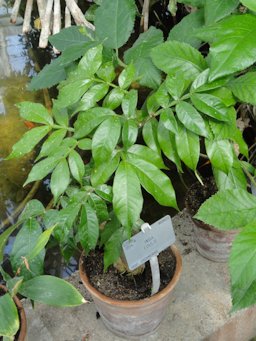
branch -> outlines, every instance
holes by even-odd
[[[94,31],[95,30],[95,26],[85,19],[83,14],[82,12],[74,0],[66,0],[66,4],[70,11],[77,25],[85,26]]]
[[[52,10],[53,4],[53,0],[48,0],[46,6],[44,18],[42,24],[42,28],[39,41],[39,47],[41,48],[45,48],[48,44],[48,38],[50,34],[50,29]]]
[[[65,8],[65,28],[68,27],[72,26],[71,25],[71,15],[69,10],[67,6]]]
[[[21,0],[15,0],[14,5],[12,10],[12,14],[10,18],[10,22],[14,24],[16,23],[17,18],[21,2]]]
[[[25,12],[23,26],[22,32],[24,33],[28,33],[31,29],[31,25],[30,24],[31,20],[31,16],[33,4],[33,0],[27,0]]]

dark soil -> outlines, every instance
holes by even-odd
[[[112,266],[110,266],[106,273],[103,273],[103,253],[101,250],[97,250],[91,253],[86,259],[84,263],[86,272],[90,282],[95,288],[103,294],[111,298],[121,300],[138,300],[150,297],[152,280],[151,277],[151,272],[149,262],[147,262],[143,273],[139,275],[134,276],[127,273],[123,274],[119,272]],[[176,259],[169,249],[167,249],[160,253],[158,257],[160,272],[161,283],[160,290],[166,287],[171,280],[174,274],[176,266]]]
[[[196,214],[200,207],[203,203],[205,201],[210,197],[217,192],[217,187],[213,178],[209,178],[205,178],[203,181],[204,185],[203,187],[199,182],[193,184],[189,189],[186,195],[185,204],[190,214],[193,216]]]

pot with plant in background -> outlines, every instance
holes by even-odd
[[[218,262],[226,262],[228,259],[233,240],[239,231],[234,229],[234,230],[223,231],[218,229],[211,225],[206,224],[198,219],[192,218],[197,212],[202,204],[209,198],[217,192],[217,187],[213,178],[214,177],[203,179],[204,185],[200,184],[199,182],[195,183],[191,186],[187,192],[185,201],[185,205],[190,215],[193,222],[194,238],[198,252],[207,259]]]

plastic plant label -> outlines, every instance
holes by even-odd
[[[133,270],[147,261],[154,256],[156,256],[162,251],[171,245],[175,242],[175,236],[172,224],[171,216],[167,215],[151,225],[151,229],[147,228],[144,232],[142,231],[133,236],[128,240],[124,241],[122,245],[125,258],[126,258],[127,264],[130,270]]]

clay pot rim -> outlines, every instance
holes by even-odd
[[[98,299],[114,306],[124,307],[128,308],[131,307],[131,308],[143,306],[146,303],[153,303],[158,301],[169,294],[173,290],[177,283],[180,277],[182,269],[182,258],[180,253],[178,249],[174,244],[170,248],[174,255],[176,260],[176,266],[175,271],[173,277],[166,287],[154,295],[150,297],[138,300],[119,300],[111,298],[101,293],[95,288],[91,285],[87,276],[84,269],[84,252],[81,256],[79,262],[79,271],[80,277],[83,283],[86,288],[94,297]]]
[[[15,297],[14,295],[13,299],[17,307],[19,315],[20,321],[20,327],[18,337],[18,341],[24,341],[26,336],[27,330],[27,322],[26,318],[25,311],[21,302],[16,295]],[[8,291],[8,290],[5,285],[0,284],[0,289],[7,293]]]

